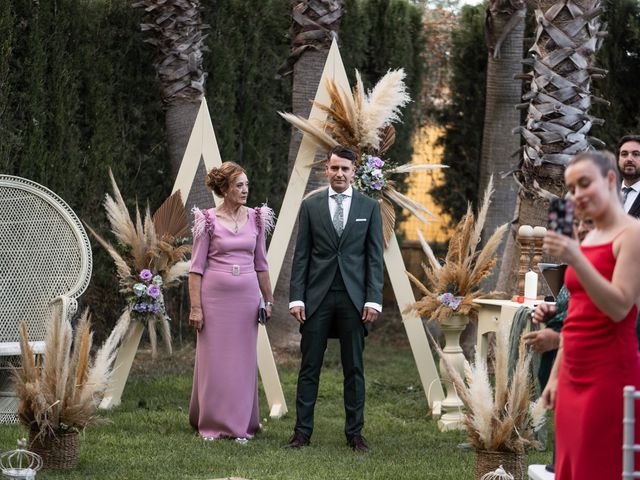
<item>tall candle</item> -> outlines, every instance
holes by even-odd
[[[537,290],[538,276],[534,271],[530,271],[525,274],[524,295],[525,299],[529,299],[534,300],[537,298]]]

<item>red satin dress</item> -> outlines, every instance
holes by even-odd
[[[556,480],[620,480],[622,472],[623,387],[630,384],[640,388],[640,360],[635,329],[637,310],[635,305],[621,322],[614,322],[595,306],[581,285],[573,269],[568,267],[564,281],[571,294],[569,304],[568,314],[562,329],[563,345],[562,364],[559,372],[555,414],[556,440]],[[594,267],[607,279],[611,281],[616,261],[613,252],[613,242],[606,244],[580,247],[583,253]],[[636,443],[640,438],[640,421],[636,421]],[[636,468],[640,468],[640,455],[635,455]],[[638,401],[635,412],[640,412]]]

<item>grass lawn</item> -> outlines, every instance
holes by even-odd
[[[147,361],[137,365],[126,387],[122,405],[113,411],[100,414],[110,419],[113,423],[88,429],[81,438],[81,457],[79,467],[71,472],[60,473],[40,472],[37,479],[208,479],[233,476],[256,480],[265,479],[319,479],[328,480],[351,479],[427,479],[452,480],[473,479],[474,453],[456,448],[465,438],[464,432],[440,433],[428,413],[427,404],[410,349],[405,343],[387,344],[369,338],[365,352],[367,391],[365,435],[372,449],[368,455],[356,454],[347,447],[343,432],[342,376],[337,343],[330,343],[321,380],[312,445],[295,452],[282,448],[293,431],[297,363],[282,364],[279,369],[290,413],[280,420],[269,420],[267,404],[261,391],[262,433],[246,445],[224,440],[209,442],[202,441],[189,426],[187,415],[191,386],[191,348],[178,352],[173,359],[163,360],[154,365]],[[27,434],[21,426],[12,425],[0,427],[0,451],[14,448],[16,439]],[[528,463],[547,463],[550,459],[550,453],[531,452]]]

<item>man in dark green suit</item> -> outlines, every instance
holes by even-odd
[[[290,312],[300,324],[302,361],[298,380],[296,406],[297,416],[294,434],[287,447],[298,448],[309,444],[313,428],[313,418],[321,368],[328,337],[335,336],[339,338],[344,379],[345,431],[348,444],[354,451],[367,452],[368,447],[361,433],[364,423],[365,387],[363,361],[364,338],[367,333],[367,325],[375,320],[382,307],[383,269],[383,248],[381,215],[378,202],[354,190],[352,184],[355,171],[356,154],[349,149],[339,146],[329,152],[326,169],[330,187],[306,198],[302,203],[299,215],[299,227],[292,269],[290,289]]]

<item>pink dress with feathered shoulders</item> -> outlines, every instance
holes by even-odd
[[[197,335],[197,341],[192,393],[189,412],[190,423],[204,437],[252,438],[260,427],[257,385],[257,364],[256,347],[258,327],[257,322],[260,294],[256,272],[269,270],[266,257],[265,231],[271,227],[273,220],[273,211],[267,207],[248,209],[248,220],[235,234],[215,219],[215,209],[203,210],[194,209],[193,248],[190,272],[202,274],[201,298],[204,320],[203,328]]]

